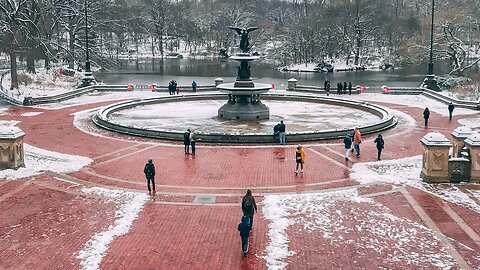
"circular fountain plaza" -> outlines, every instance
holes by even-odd
[[[263,120],[236,120],[224,119],[217,114],[218,108],[228,99],[226,94],[201,94],[197,95],[174,96],[146,99],[139,99],[118,103],[107,107],[99,111],[94,117],[94,122],[104,128],[121,133],[152,138],[174,140],[182,140],[184,130],[190,129],[196,132],[201,140],[205,142],[235,143],[242,142],[254,143],[261,142],[274,142],[273,133],[273,127],[282,120],[287,124],[287,141],[294,142],[341,138],[355,127],[359,127],[364,134],[376,132],[392,127],[396,124],[396,119],[386,109],[369,103],[309,95],[271,94],[262,95],[262,100],[270,109],[270,118]]]

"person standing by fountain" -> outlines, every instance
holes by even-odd
[[[299,172],[303,174],[304,170],[304,166],[306,158],[306,153],[302,146],[299,145],[296,150],[295,152],[296,166],[295,174],[297,177],[298,173],[298,169],[300,165],[301,171]]]
[[[349,95],[351,95],[352,91],[352,84],[350,81],[348,85]]]
[[[353,144],[356,154],[357,159],[359,156],[360,158],[360,148],[361,138],[361,134],[358,128],[356,127],[355,126],[354,133],[354,137]]]
[[[342,93],[346,94],[347,92],[347,87],[348,87],[346,82],[344,82],[343,85],[343,90],[344,92]]]
[[[424,120],[425,126],[426,129],[428,126],[428,122],[430,114],[428,107],[426,107],[423,113]]]
[[[349,155],[352,145],[352,139],[350,134],[346,134],[343,141],[345,148],[345,160],[348,161],[349,159]]]
[[[278,128],[279,136],[279,141],[281,145],[284,145],[285,144],[285,140],[286,134],[285,136],[286,127],[283,121],[284,120],[281,120]]]
[[[156,191],[155,190],[155,184],[154,180],[155,174],[155,167],[153,163],[152,159],[149,159],[147,164],[145,165],[144,169],[144,173],[146,177],[147,181],[147,188],[149,192],[149,195],[155,195]],[[150,183],[152,184],[152,188],[151,190]],[[153,188],[153,192],[152,194],[152,190]]]
[[[188,130],[183,134],[184,144],[184,148],[185,154],[189,154],[189,149],[191,141],[190,140],[190,133],[191,133],[190,129],[186,129]]]
[[[195,155],[195,147],[196,141],[197,139],[196,134],[193,130],[190,134],[189,140],[190,138],[190,143],[191,147],[192,155]]]

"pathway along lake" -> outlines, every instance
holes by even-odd
[[[217,77],[223,78],[225,82],[234,82],[236,75],[238,62],[231,60],[227,62],[222,62],[217,59],[212,60],[200,59],[143,59],[141,60],[134,60],[122,61],[122,68],[106,73],[95,72],[97,79],[107,84],[149,84],[156,83],[160,85],[168,85],[169,81],[176,80],[179,85],[190,85],[194,79],[199,85],[211,85]],[[326,73],[312,73],[284,72],[277,70],[274,66],[253,62],[251,70],[252,78],[255,82],[272,84],[281,89],[285,89],[288,79],[293,78],[298,79],[298,84],[307,85],[323,86],[325,79],[330,79],[332,87],[332,91],[336,91],[336,82],[350,82],[354,85],[370,86],[377,89],[383,85],[402,87],[418,87],[425,77],[426,65],[422,66],[399,68],[387,71],[377,70],[372,70]],[[445,74],[444,70],[438,71],[438,65],[435,70],[439,74]]]

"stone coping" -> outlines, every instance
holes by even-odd
[[[190,95],[172,96],[142,99],[138,99],[117,103],[106,107],[100,110],[94,115],[92,119],[95,124],[100,127],[115,132],[136,136],[167,140],[183,141],[183,132],[174,132],[166,130],[156,130],[136,128],[111,122],[109,119],[109,115],[115,112],[135,107],[160,103],[203,100],[227,100],[227,94],[192,94]],[[380,117],[382,119],[371,124],[358,127],[363,134],[369,134],[376,133],[394,127],[397,123],[397,119],[384,108],[367,102],[361,102],[329,97],[312,96],[293,94],[266,94],[261,96],[263,100],[285,100],[320,103],[349,107],[369,112]],[[262,133],[197,133],[197,136],[201,142],[216,143],[276,143],[272,134]],[[337,139],[343,138],[347,134],[352,133],[354,129],[330,129],[330,130],[298,132],[290,132],[285,135],[288,142],[298,142]]]

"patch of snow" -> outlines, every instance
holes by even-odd
[[[293,251],[288,251],[288,244],[289,240],[286,234],[287,227],[295,225],[308,233],[322,238],[334,246],[348,245],[360,253],[359,256],[375,254],[386,257],[383,264],[393,267],[400,261],[414,268],[432,268],[449,269],[455,265],[454,260],[432,230],[419,223],[393,215],[388,208],[372,199],[360,197],[355,189],[341,191],[307,194],[277,195],[268,195],[263,202],[264,210],[267,209],[266,218],[270,221],[269,228],[269,242],[267,246],[265,257],[268,269],[284,269],[286,265],[285,259],[289,256],[293,256]],[[367,251],[362,254],[363,250]]]
[[[109,226],[106,230],[96,233],[92,237],[78,253],[77,257],[80,261],[81,269],[87,270],[100,269],[100,264],[107,251],[109,246],[116,237],[127,234],[133,223],[138,216],[148,198],[147,194],[141,193],[107,189],[96,187],[91,188],[85,188],[81,190],[88,194],[94,194],[106,197],[121,204],[115,213],[115,219],[114,224]]]
[[[420,175],[422,163],[422,155],[393,160],[387,160],[374,162],[360,163],[355,163],[352,168],[350,175],[351,178],[363,184],[375,182],[382,182],[402,186],[409,186],[414,187],[441,198],[444,200],[467,207],[475,212],[480,213],[480,206],[456,187],[460,184],[443,184],[432,185],[425,182],[420,178]]]
[[[276,269],[274,270],[284,269],[288,265],[284,261],[288,256],[292,256],[296,253],[288,250],[289,239],[286,230],[293,222],[287,218],[288,214],[282,202],[281,197],[277,196],[265,196],[263,203],[263,214],[266,219],[270,221],[268,226],[269,230],[268,232],[269,242],[266,248],[266,256],[263,257],[266,260],[268,269]]]
[[[39,148],[26,144],[24,144],[25,158],[25,167],[22,167],[16,170],[9,169],[5,170],[0,170],[0,179],[16,179],[28,177],[40,174],[44,172],[49,171],[60,173],[65,173],[77,171],[83,167],[88,165],[93,161],[89,158],[80,156],[64,154],[50,151]]]
[[[430,111],[440,114],[444,116],[449,116],[448,106],[440,102],[426,97],[421,95],[392,95],[377,93],[363,93],[354,98],[357,98],[365,101],[382,102],[396,104],[419,108],[423,108],[428,107]],[[478,111],[468,109],[456,108],[454,111],[454,115],[464,115],[477,114]],[[419,117],[423,118],[423,115],[419,114]]]
[[[44,112],[28,112],[21,114],[21,116],[28,117],[32,117],[37,116],[43,113]]]
[[[7,127],[16,126],[19,122],[20,124],[20,121],[10,120],[0,120],[0,127]]]
[[[0,115],[5,115],[6,113],[9,109],[10,108],[0,108]]]

